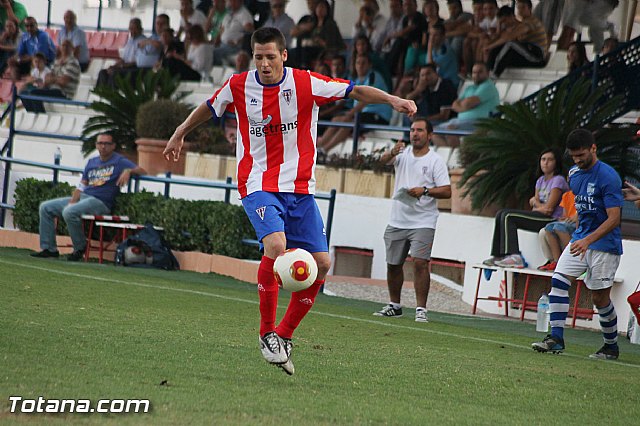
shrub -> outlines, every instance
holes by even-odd
[[[131,222],[143,224],[149,222],[164,228],[164,236],[169,245],[175,250],[186,251],[199,251],[241,258],[260,259],[260,254],[254,247],[242,245],[242,238],[255,238],[255,233],[242,207],[218,201],[194,201],[179,199],[168,199],[153,193],[144,191],[137,193],[123,193],[118,196],[113,214],[128,215]],[[14,225],[24,231],[37,233],[39,224],[38,207],[41,201],[71,194],[74,188],[64,183],[54,186],[49,182],[28,178],[17,181],[15,194],[16,200],[16,208],[14,212]],[[61,234],[67,234],[62,219],[59,223]]]

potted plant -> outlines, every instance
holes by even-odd
[[[186,152],[190,151],[197,151],[205,153],[220,151],[225,145],[228,151],[229,146],[224,139],[224,135],[219,127],[212,127],[207,123],[200,126],[188,135],[178,162],[167,161],[162,154],[167,142],[175,130],[187,117],[192,110],[189,106],[179,102],[168,99],[159,99],[149,101],[140,107],[136,119],[136,133],[138,137],[135,142],[137,146],[139,165],[152,175],[169,171],[175,174],[185,175]]]
[[[571,80],[567,78],[560,85],[540,92],[534,102],[521,102],[498,107],[500,116],[480,120],[473,135],[467,137],[461,147],[461,159],[465,169],[458,172],[459,184],[454,185],[452,172],[452,190],[460,197],[469,196],[472,208],[477,211],[490,205],[522,207],[533,194],[537,171],[539,154],[546,148],[556,148],[564,153],[566,137],[574,128],[583,127],[595,132],[599,158],[615,167],[622,178],[629,177],[638,178],[639,151],[630,148],[638,145],[635,136],[639,126],[609,124],[621,100],[620,95],[609,99],[605,96],[607,85],[601,85],[592,91],[590,79]],[[464,201],[452,201],[452,205],[464,205]],[[567,157],[567,168],[572,165]]]
[[[180,83],[179,78],[173,78],[165,69],[157,72],[138,73],[134,82],[128,77],[116,76],[114,87],[106,85],[99,86],[91,91],[101,99],[91,102],[90,107],[96,114],[86,121],[81,135],[83,142],[82,151],[86,156],[95,149],[95,140],[98,134],[107,131],[112,133],[121,153],[132,157],[136,157],[136,118],[139,107],[150,100],[159,99],[168,99],[173,97],[177,100],[187,95],[187,92],[176,98],[174,95]]]

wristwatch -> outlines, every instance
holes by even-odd
[[[422,196],[426,196],[429,195],[429,191],[427,187],[425,186],[423,186],[424,192]]]

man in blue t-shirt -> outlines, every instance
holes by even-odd
[[[46,201],[40,204],[39,212],[40,220],[39,229],[41,251],[30,256],[43,258],[60,257],[57,250],[54,217],[62,217],[66,222],[73,245],[73,252],[66,259],[70,261],[77,261],[83,258],[86,247],[86,237],[83,229],[81,216],[85,214],[94,215],[102,215],[109,214],[113,207],[117,195],[120,191],[120,187],[128,183],[131,176],[146,174],[145,170],[121,155],[115,152],[116,144],[111,134],[104,133],[97,136],[96,145],[99,156],[89,159],[83,173],[81,181],[74,191],[71,197],[65,197]]]
[[[532,343],[533,349],[542,352],[562,352],[565,348],[563,337],[563,331],[569,307],[569,288],[576,278],[584,274],[583,282],[592,292],[593,303],[597,309],[605,345],[589,357],[594,359],[615,360],[620,355],[617,343],[617,316],[610,298],[610,293],[622,253],[622,244],[620,231],[621,211],[623,200],[621,179],[612,167],[598,160],[596,153],[597,147],[592,133],[585,129],[575,129],[568,135],[566,146],[575,164],[569,173],[569,185],[575,196],[575,205],[578,215],[578,225],[570,243],[562,253],[552,278],[552,289],[549,295],[551,334],[545,337],[542,342]]]

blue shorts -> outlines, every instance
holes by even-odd
[[[275,232],[284,232],[287,240],[287,248],[303,248],[311,253],[320,252],[328,252],[328,248],[323,220],[313,195],[288,193],[277,193],[258,191],[248,195],[241,200],[245,211],[256,232],[257,237],[260,242],[260,249],[263,250],[262,239],[266,236]]]
[[[546,225],[545,228],[546,231],[552,233],[559,232],[563,232],[567,234],[572,235],[576,228],[575,223],[568,222],[562,221],[555,221]]]

